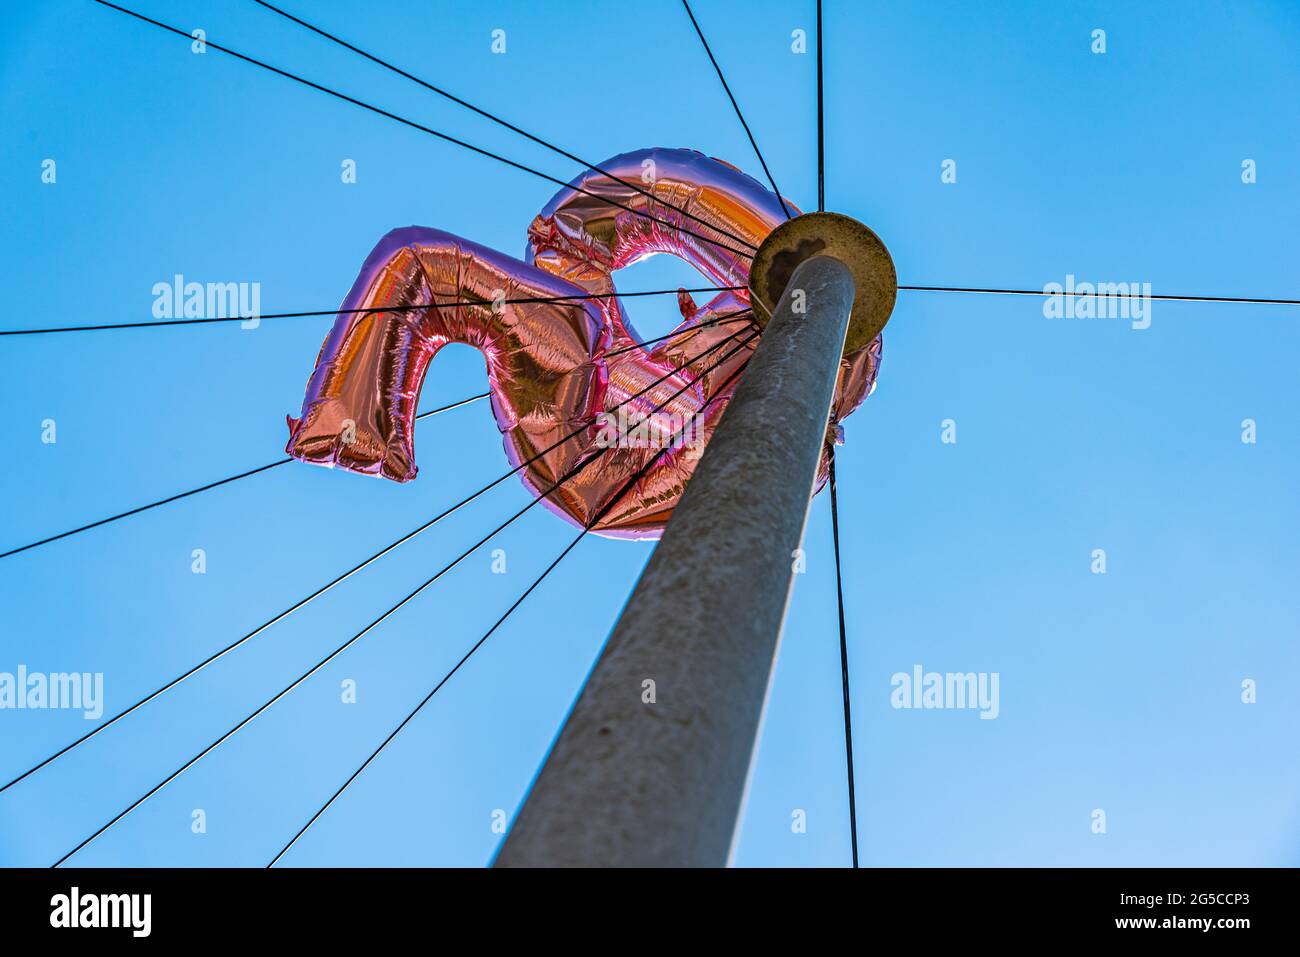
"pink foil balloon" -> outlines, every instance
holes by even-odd
[[[747,289],[719,293],[698,309],[685,292],[678,295],[684,318],[671,337],[643,349],[617,298],[612,272],[653,254],[680,256],[718,286],[746,286],[750,260],[733,250],[753,251],[731,236],[756,245],[785,218],[776,195],[731,165],[685,149],[648,149],[618,156],[600,165],[610,174],[588,171],[556,195],[530,225],[527,263],[434,228],[408,226],[388,233],[369,255],[318,355],[299,419],[289,418],[288,453],[301,460],[407,482],[417,475],[412,438],[419,394],[431,359],[446,342],[470,344],[484,354],[493,410],[509,460],[533,495],[541,495],[592,455],[602,456],[546,496],[546,507],[583,528],[653,456],[660,457],[592,529],[611,537],[658,538],[739,379],[726,382],[750,357],[757,340],[740,345],[754,330],[742,317],[701,325],[750,306]],[[830,444],[843,439],[838,423],[859,405],[874,384],[881,351],[881,338],[843,359],[818,482],[824,484]],[[593,294],[607,298],[559,302],[507,302]],[[645,425],[626,436],[614,424],[645,419]],[[602,196],[655,217],[660,223],[598,199]],[[430,305],[426,308],[371,312],[350,311]],[[648,196],[616,180],[639,185]]]

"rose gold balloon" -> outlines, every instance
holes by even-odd
[[[419,394],[430,360],[446,342],[470,344],[484,354],[493,410],[508,457],[533,495],[541,495],[592,455],[601,457],[546,496],[545,506],[583,528],[652,457],[660,458],[592,528],[604,536],[658,538],[737,383],[733,377],[758,344],[745,317],[728,315],[749,309],[748,289],[720,293],[698,308],[685,292],[678,295],[684,319],[670,338],[643,349],[617,298],[612,272],[650,255],[666,253],[685,259],[717,286],[746,286],[751,250],[732,236],[755,246],[785,217],[775,194],[730,165],[690,150],[650,149],[618,156],[601,165],[611,176],[590,170],[557,194],[530,225],[528,263],[439,230],[416,226],[393,230],[380,241],[364,264],[318,357],[299,419],[290,418],[289,454],[301,460],[404,481],[415,478],[413,429]],[[839,424],[869,393],[879,365],[880,337],[843,360],[818,482],[825,482],[830,442],[842,441]],[[587,295],[606,297],[566,302],[511,302]],[[647,213],[662,223],[603,201],[603,197]],[[639,184],[650,196],[617,181]]]

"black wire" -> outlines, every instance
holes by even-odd
[[[47,538],[0,553],[0,559],[92,529],[139,513],[276,467],[292,461],[292,456],[169,497]],[[600,358],[607,359],[699,329],[737,322],[753,322],[751,316],[752,310],[748,308],[737,312],[725,313],[708,320],[651,339],[643,340],[622,348],[603,353]],[[486,397],[491,393],[487,392],[417,415],[416,420],[454,409]],[[634,293],[630,295],[643,295],[651,293]],[[377,309],[364,311],[389,311]],[[415,308],[430,308],[423,306]],[[362,310],[347,310],[353,312]]]
[[[160,783],[152,788],[54,863],[51,867],[58,867],[64,862],[119,821],[280,700],[415,597],[427,587],[438,580],[480,547],[538,503],[539,498],[531,501],[486,535],[364,628],[335,649],[275,695],[206,747]],[[591,457],[566,478],[570,477],[597,457]],[[548,490],[547,495],[558,487],[557,483]]]
[[[752,255],[711,238],[692,231],[679,224],[658,218],[642,210],[637,209],[509,159],[503,156],[405,118],[398,115],[223,46],[211,40],[205,40],[205,46],[227,54],[367,110],[520,170],[527,172],[565,188],[591,196],[600,201],[623,209],[719,247],[745,258],[752,259]],[[93,0],[97,3],[168,31],[192,42],[193,38],[189,33],[105,0]]]
[[[233,643],[214,653],[178,677],[172,680],[23,772],[0,787],[0,794],[87,741],[216,661],[363,568],[398,546],[407,539],[403,538],[377,553],[246,635]],[[192,494],[222,483],[215,483],[140,508],[45,540],[52,541]],[[464,405],[484,395],[426,413],[416,418],[421,418]],[[245,474],[250,475],[292,460],[288,458]],[[43,544],[39,542],[4,554],[10,554]],[[243,476],[236,476],[223,481],[230,481]]]
[[[11,336],[207,324],[238,321],[242,322],[254,317],[231,316],[223,317],[160,320],[148,322],[0,330],[0,336]],[[493,305],[488,301],[460,301],[455,302],[376,307],[288,312],[260,315],[257,319],[276,319],[390,312],[406,312],[427,309],[453,309],[465,307]],[[717,286],[550,297],[531,297],[501,300],[500,304],[556,303],[560,302],[673,294],[682,292],[693,293],[735,291],[746,290],[746,286]],[[911,291],[998,294],[1032,296],[1065,295],[1105,298],[1130,298],[1092,293],[1058,293],[1039,290],[908,285],[898,285],[898,291]],[[1166,295],[1155,294],[1145,297],[1154,300],[1175,301],[1300,305],[1300,299]],[[647,340],[641,344],[669,338],[672,334],[656,340]]]
[[[854,801],[853,788],[852,756],[851,730],[849,704],[849,690],[847,664],[847,647],[846,642],[844,620],[843,601],[842,586],[840,570],[839,540],[838,535],[837,503],[836,498],[836,490],[834,466],[833,456],[830,465],[830,475],[831,497],[832,508],[833,530],[835,545],[836,568],[837,582],[837,593],[839,601],[840,636],[841,648],[842,675],[843,679],[844,700],[845,718],[846,725],[845,729],[846,733],[846,744],[847,760],[849,771],[849,786],[850,808],[851,824],[853,831],[853,852],[854,866],[857,867],[857,853],[856,830],[856,825]],[[393,119],[397,120],[415,128],[420,129],[433,135],[438,136],[448,141],[480,153],[505,163],[535,174],[542,177],[550,180],[562,186],[568,186],[569,184],[562,182],[537,171],[505,159],[504,158],[472,146],[472,145],[465,143],[445,135],[421,126],[412,122],[377,108],[353,99],[344,95],[328,89],[301,78],[277,69],[268,65],[248,57],[246,57],[231,50],[229,50],[214,43],[209,44],[219,51],[228,53],[246,61],[273,71],[287,77],[288,78],[293,79],[317,89],[343,99],[354,104],[370,110]],[[788,208],[787,208],[779,190],[778,190],[765,161],[762,156],[747,123],[746,123],[738,105],[736,102],[717,62],[708,46],[707,42],[704,37],[698,23],[690,9],[689,4],[684,0],[683,3],[686,8],[689,15],[702,42],[714,66],[732,104],[736,111],[738,116],[742,123],[758,158],[763,167],[765,173],[768,177],[769,181],[777,195],[778,199],[781,203],[783,210],[785,210],[787,217],[791,216]],[[97,526],[124,517],[134,514],[149,508],[155,507],[159,505],[185,497],[189,495],[215,487],[225,483],[234,481],[240,478],[246,477],[277,466],[281,464],[285,464],[292,459],[286,459],[278,461],[244,473],[239,475],[230,477],[197,489],[192,490],[170,498],[124,513],[118,516],[115,516],[87,526],[60,535],[44,541],[51,541]],[[821,29],[821,5],[820,0],[817,1],[817,13],[818,45],[818,125],[819,147],[819,159],[818,157],[819,168],[818,172],[819,178],[819,209],[824,209],[824,133],[822,107],[822,68]],[[1153,295],[1146,298],[1170,301],[1195,301],[1218,302],[1229,302],[1250,303],[1273,304],[1288,304],[1293,305],[1300,304],[1300,300],[1286,299],[1265,299],[1249,298],[1227,297],[1192,296],[1177,296]],[[582,534],[586,534],[584,529],[584,533],[580,534],[561,554],[534,583],[511,607],[497,624],[492,627],[494,628],[487,633],[470,651],[443,680],[444,683],[456,669],[460,667],[473,651],[477,649],[486,639],[505,619],[527,596],[553,568],[557,566],[561,560],[565,557],[572,548],[576,546],[577,542],[581,540]],[[23,334],[30,334],[38,332],[48,332],[71,331],[80,331],[88,329],[111,328],[124,328],[130,325],[153,326],[161,325],[180,324],[188,324],[191,322],[202,322],[225,321],[230,321],[241,320],[247,317],[229,317],[229,319],[190,320],[185,320],[168,322],[152,323],[128,324],[113,326],[76,327],[72,327],[67,329],[33,330],[22,330],[0,331],[0,335]],[[1022,290],[1000,289],[981,289],[977,288],[945,287],[913,286],[900,286],[899,289],[919,291],[933,291],[956,292],[977,293],[1000,294],[1029,295],[1045,295],[1048,293],[1036,290]],[[95,0],[103,5],[104,5],[137,18],[168,30],[184,37],[188,37],[188,35],[176,29],[143,16],[134,12],[107,2],[104,0]],[[573,157],[559,149],[522,131],[501,120],[496,120],[499,122],[511,128],[537,142],[561,153],[590,168],[594,169],[598,172],[605,172],[597,167],[594,167],[575,157]],[[134,805],[117,818],[116,818],[90,838],[88,839],[55,864],[60,864],[78,850],[79,850],[105,830],[127,813],[140,803],[141,803],[154,793],[156,793],[157,788],[155,791],[141,799],[141,801]],[[367,631],[372,628],[399,608],[415,594],[418,594],[419,588],[417,591],[394,607],[378,619],[367,628]],[[747,255],[715,241],[691,232],[688,230],[682,229],[681,231],[707,241],[712,242],[742,256]],[[536,499],[514,516],[492,533],[490,534],[495,534],[515,519],[534,504],[541,499]],[[11,554],[33,547],[40,544],[44,544],[46,542],[39,542],[22,548],[0,554],[0,557],[4,557]],[[255,0],[258,2],[276,12],[295,20],[298,19],[292,17],[263,2],[263,0]],[[465,556],[460,557],[454,563],[442,572],[441,572],[427,583],[428,584],[437,579],[442,574],[461,561]],[[489,115],[467,103],[457,100],[457,102],[461,102],[465,106],[493,119],[498,119]],[[584,467],[599,456],[594,456],[585,462],[577,469],[566,478],[570,477],[583,467]],[[646,218],[655,219],[653,217],[636,210],[629,207],[622,207],[637,214],[646,216]],[[601,199],[613,205],[618,206],[623,205],[598,196],[596,198]],[[317,30],[316,32],[320,33],[323,35],[336,40],[336,42],[342,43],[344,42],[332,37],[322,31]],[[23,776],[0,789],[2,791],[26,775],[25,773]],[[316,28],[312,27],[308,24],[303,23],[303,21],[296,21],[310,28],[316,30]],[[430,85],[430,89],[432,89],[436,92],[442,93],[443,91],[438,90]],[[574,186],[573,188],[580,192],[586,192],[586,191]],[[370,57],[373,60],[382,64],[384,62],[372,57]],[[369,57],[370,56],[362,51],[359,50],[355,51]],[[739,242],[745,242],[737,237],[729,237],[737,240]],[[558,487],[558,482],[547,494],[549,495],[551,491]],[[333,656],[331,658],[327,658],[318,668],[330,660]],[[677,212],[687,215],[684,210],[677,210]],[[730,235],[720,230],[716,230],[724,235]],[[369,311],[393,311],[391,310],[366,310]],[[446,95],[455,100],[456,98],[444,93],[443,95]],[[277,699],[273,699],[274,700],[263,708],[267,707]],[[224,738],[219,740],[213,747],[220,743],[220,740],[224,740]],[[327,313],[321,313],[324,314],[333,314],[334,311]],[[663,338],[667,338],[674,334],[670,334],[670,336],[660,337]],[[396,70],[398,68],[392,67],[389,68]],[[753,248],[751,244],[745,243],[745,245],[749,245]],[[665,221],[657,220],[655,220],[662,223]],[[258,713],[261,711],[255,712],[254,717]],[[99,730],[108,725],[103,725]],[[243,725],[239,725],[235,730],[236,730]],[[673,225],[669,223],[665,223],[665,225]],[[45,765],[37,765],[38,768]],[[434,413],[426,413],[426,415],[432,414]],[[620,496],[624,493],[620,491]],[[744,347],[742,342],[742,346],[737,349]],[[347,44],[343,44],[346,46],[351,46]],[[473,400],[464,400],[468,402]],[[412,80],[417,78],[411,77]],[[606,176],[611,174],[605,173]],[[589,297],[592,298],[600,298],[598,297]],[[624,184],[628,186],[632,184]],[[675,209],[677,207],[669,207]],[[690,218],[698,218],[693,216]],[[1081,295],[1077,293],[1073,295]],[[731,340],[723,340],[727,342]],[[290,686],[290,690],[294,686]],[[165,786],[168,782],[164,782]],[[632,294],[624,294],[627,295],[634,295]],[[265,317],[268,318],[275,318],[273,317]],[[443,411],[441,410],[433,410],[436,411]],[[313,672],[308,673],[315,673],[313,668]],[[441,682],[438,687],[441,687]],[[399,731],[401,726],[400,725],[398,729]],[[389,739],[390,741],[392,736],[391,735]],[[398,70],[399,73],[403,71]],[[595,521],[599,519],[599,515],[596,520]],[[475,548],[480,547],[476,545]],[[115,717],[113,721],[117,720]],[[163,784],[158,787],[161,788]],[[356,637],[359,638],[360,634]],[[428,697],[424,700],[427,701]],[[183,771],[184,767],[180,770]],[[423,84],[427,86],[429,84]],[[746,340],[747,343],[750,340]],[[480,398],[481,396],[474,398]],[[454,408],[454,406],[448,408]],[[466,553],[467,556],[470,553]],[[381,745],[381,751],[383,746]],[[59,755],[55,755],[56,758]],[[306,828],[303,829],[305,832]],[[349,47],[352,49],[357,49]],[[637,190],[643,192],[645,191]],[[421,586],[422,588],[426,586]],[[65,752],[60,752],[61,754]],[[31,773],[30,771],[26,773]],[[182,772],[177,772],[178,774]],[[351,780],[349,779],[349,784]],[[364,634],[365,632],[360,633]]]
[[[859,867],[853,758],[850,687],[839,539],[837,495],[834,448],[829,457],[829,479],[836,580],[844,722],[852,862],[854,869]],[[825,211],[825,175],[822,0],[816,0],[817,62],[817,125],[818,147],[818,211]]]
[[[267,314],[254,317],[235,316],[162,320],[146,322],[7,330],[0,330],[0,336],[9,336],[191,325],[238,321],[242,322],[251,319],[277,319],[396,312],[408,312],[429,309],[455,309],[473,307],[492,307],[499,305],[556,303],[575,301],[687,293],[720,292],[746,290],[746,286],[719,287],[704,287],[576,295],[551,297],[530,297],[499,300],[462,300],[453,302],[288,312]]]
[[[841,673],[842,679],[844,730],[852,859],[852,867],[859,868],[853,754],[850,685],[839,541],[837,494],[834,450],[829,457],[829,481],[837,592]]]
[[[271,869],[323,814],[381,752],[390,743],[467,660],[506,620],[509,616],[586,535],[585,530],[575,537],[528,588],[420,702],[346,780],[266,866]]]
[[[763,156],[719,65],[711,50],[687,0],[682,0],[684,6],[699,38],[747,135],[752,147],[787,218],[791,218],[791,214],[775,182]]]
[[[1034,296],[1065,295],[1079,297],[1109,299],[1140,298],[1164,301],[1208,302],[1300,305],[1300,299],[1273,299],[1267,298],[1171,295],[1128,296],[1073,292],[1017,289],[900,285],[896,288],[901,291],[916,291],[991,294]]]
[[[0,553],[0,559],[15,555],[112,522],[135,515],[148,510],[248,477],[264,472],[292,461],[289,456],[276,461],[224,478],[112,516]]]
[[[817,86],[817,125],[818,147],[818,211],[825,211],[825,191],[824,187],[825,171],[824,95],[823,90],[823,59],[822,0],[816,0]]]
[[[565,482],[579,474],[614,446],[609,446],[600,450],[574,467],[543,493],[534,498],[519,510],[391,607],[359,632],[349,639],[222,735],[161,782],[119,813],[55,862],[52,867],[58,867],[175,779],[334,659],[452,569],[497,534],[549,496]],[[706,375],[707,369],[658,405],[654,411],[660,410]],[[742,349],[760,333],[755,332],[715,363],[715,367]],[[735,335],[720,344],[731,342]]]
[[[677,329],[665,335],[636,342],[630,345],[604,353],[601,358],[607,359],[697,330],[717,325],[723,325],[738,322],[754,323],[751,307],[734,312],[721,314],[711,319],[689,326]]]
[[[164,685],[0,787],[2,793],[34,773],[181,683],[279,622],[347,579],[481,496],[516,473],[581,433],[583,426],[568,435],[388,545],[259,626],[244,636],[221,649]],[[641,396],[667,379],[737,338],[732,336],[717,343],[677,369],[672,370],[620,404],[617,408]]]
[[[47,538],[0,553],[0,559],[68,537],[139,513],[276,467],[292,461],[292,456],[169,497]],[[602,354],[599,358],[606,359],[684,334],[693,330],[740,321],[752,322],[751,309],[721,314],[709,320]],[[490,393],[482,393],[454,403],[416,415],[417,420],[455,409],[480,399],[488,397]],[[397,311],[409,308],[432,308],[429,305],[410,307],[394,307],[390,309],[345,310],[345,312],[370,312]],[[629,295],[648,295],[656,293],[629,293]],[[705,289],[680,291],[712,291]]]
[[[415,83],[556,153],[670,208],[684,216],[711,228],[737,242],[756,251],[758,247],[704,219],[668,202],[632,182],[627,181],[596,165],[571,153],[400,68],[377,56],[371,54],[342,39],[263,0],[253,0],[259,5]]]
[[[365,770],[450,679],[505,621],[578,544],[586,535],[649,470],[652,466],[671,446],[670,441],[643,465],[598,512],[584,528],[547,567],[492,626],[459,660],[328,799],[265,867],[272,868]],[[742,365],[719,388],[724,389],[744,369]]]
[[[62,532],[28,545],[23,545],[8,551],[0,551],[0,558],[7,558],[11,555],[17,555],[19,551],[23,551],[54,542],[80,532],[86,532],[119,519],[125,519],[144,511],[174,502],[189,495],[194,495],[240,479],[246,478],[293,461],[290,456],[271,463],[250,469],[246,472],[241,472],[237,475],[230,476],[190,490],[176,494],[164,499],[134,508],[129,511],[121,512],[117,515],[111,515],[106,519],[101,519],[79,528],[71,529],[67,532]],[[706,329],[712,325],[727,325],[733,322],[754,322],[750,309],[741,309],[737,312],[725,312],[713,318],[682,329],[676,329],[670,333],[659,335],[652,339],[644,339],[629,346],[602,353],[601,359],[611,359],[618,355],[652,345],[656,342],[660,342],[690,332],[695,329]],[[438,412],[449,412],[455,408],[459,408],[479,399],[486,399],[490,393],[481,393],[453,403],[448,406],[442,406],[416,416],[416,420],[427,419],[431,415],[438,415]],[[632,295],[650,295],[650,293],[633,293]],[[373,309],[377,312],[382,312],[384,309]],[[0,792],[4,792],[4,788],[0,788]],[[709,291],[707,290],[693,290],[697,291]],[[355,312],[356,308],[349,311]]]
[[[143,512],[271,469],[292,461],[292,457],[285,457],[274,462],[194,488],[130,510],[0,553],[1,559],[93,529]],[[417,420],[455,409],[487,397],[489,393],[485,392],[417,415]]]

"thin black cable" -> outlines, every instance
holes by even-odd
[[[637,209],[509,159],[501,155],[477,146],[337,91],[223,46],[211,40],[205,40],[205,46],[227,54],[372,112],[523,171],[527,172],[565,188],[591,196],[598,200],[623,209],[727,250],[739,256],[752,259],[751,254],[690,230],[679,224],[658,218],[642,210]],[[189,33],[105,0],[95,0],[95,2],[180,36],[191,42],[193,38]]]
[[[746,290],[746,286],[719,287],[703,287],[546,297],[532,297],[498,300],[464,300],[442,303],[430,303],[344,309],[334,309],[273,313],[254,317],[232,316],[162,320],[145,322],[22,329],[0,330],[0,336],[10,336],[192,325],[239,321],[311,317],[396,312],[408,312],[429,309],[454,309],[474,307],[494,307],[498,305],[555,303],[612,298],[625,298],[671,294],[733,291]]]
[[[361,764],[266,866],[271,869],[306,832],[400,732],[468,659],[506,620],[509,616],[586,535],[585,530],[579,533],[496,622],[470,649],[415,708],[393,730],[365,761]]]
[[[850,685],[841,569],[835,460],[833,449],[829,459],[829,482],[835,564],[839,627],[839,641],[842,684],[845,746],[852,859],[853,868],[859,868],[852,734]]]
[[[5,558],[43,545],[47,545],[65,538],[108,524],[112,521],[129,518],[142,512],[186,498],[231,482],[243,479],[282,465],[292,462],[292,456],[285,456],[285,458],[254,468],[249,469],[245,472],[199,486],[199,488],[193,489],[163,498],[156,502],[152,502],[115,515],[111,515],[106,519],[101,519],[80,527],[71,529],[67,532],[61,532],[27,545],[20,545],[14,549],[6,551],[0,551],[0,558]],[[737,312],[726,312],[719,316],[682,329],[676,329],[669,333],[650,339],[645,339],[603,354],[601,359],[611,359],[615,356],[641,348],[690,332],[694,329],[705,329],[712,325],[726,325],[730,322],[753,322],[750,316],[751,309],[741,309]],[[465,406],[472,402],[489,397],[490,393],[481,393],[451,404],[423,412],[416,416],[416,420],[425,419],[440,412],[447,412]],[[4,793],[4,788],[0,788],[0,793]]]
[[[302,19],[263,0],[253,0],[259,5],[417,84],[558,154],[641,194],[688,218],[700,223],[753,250],[758,247],[704,219],[668,202],[634,183],[620,178],[608,171],[448,92]]]
[[[163,320],[146,322],[25,329],[0,330],[0,336],[11,336],[207,324],[226,322],[245,321],[252,317],[231,316],[221,317]],[[459,302],[359,308],[344,310],[336,309],[275,313],[256,317],[260,319],[278,319],[367,313],[415,311],[434,308],[443,309],[491,305],[489,301],[479,302]],[[657,290],[551,297],[533,297],[502,300],[500,304],[550,303],[611,298],[621,298],[679,293],[738,291],[749,288],[745,286]],[[1130,296],[1023,289],[898,285],[898,291],[942,292],[1033,296],[1063,295],[1098,298],[1134,298]],[[1195,296],[1154,294],[1143,298],[1166,301],[1300,305],[1300,299],[1277,299],[1250,297]]]
[[[148,510],[274,468],[292,461],[291,456],[276,461],[100,520],[0,553],[2,559]],[[749,308],[734,312],[721,314],[712,319],[679,329],[661,336],[637,342],[622,348],[603,353],[600,358],[607,359],[699,329],[738,322],[753,322]],[[416,421],[489,397],[487,392],[417,415]]]
[[[708,320],[693,325],[680,328],[661,336],[639,341],[627,346],[604,353],[602,357],[607,359],[685,334],[698,329],[702,329],[717,325],[724,325],[739,322],[754,322],[751,308],[746,308],[737,312],[725,313]]]
[[[59,866],[115,824],[284,697],[384,621],[430,585],[438,580],[494,536],[516,520],[542,499],[538,498],[531,501],[420,585],[364,628],[335,649],[184,764],[56,861],[51,867]],[[579,466],[584,467],[598,457],[594,456]],[[560,483],[556,483],[545,494],[550,494]],[[577,473],[578,469],[568,475],[566,479]]]
[[[563,550],[491,627],[459,660],[328,799],[265,867],[272,868],[335,802],[450,679],[540,584],[599,522],[649,470],[672,445],[671,440],[644,464],[598,512],[584,528]],[[743,366],[733,372],[719,389],[725,389],[743,370]]]
[[[260,473],[292,461],[291,456],[273,462],[103,519],[0,553],[1,559],[107,524],[192,495]],[[661,336],[637,342],[622,348],[603,353],[601,358],[607,359],[699,329],[738,322],[752,322],[750,308],[736,312],[726,313],[692,326],[678,329]],[[487,397],[491,394],[486,392],[415,416],[417,420],[448,411]]]
[[[0,794],[47,766],[70,751],[93,738],[119,721],[204,669],[248,641],[327,591],[348,577],[372,563],[417,533],[411,535],[397,541],[330,582],[236,641],[219,650],[188,670],[97,726],[1,786]],[[150,508],[202,490],[198,489],[136,510],[141,511],[145,508]],[[90,528],[133,513],[125,513],[82,528]],[[462,405],[471,400],[426,413],[422,417]],[[54,538],[65,537],[81,530],[75,530]],[[292,459],[286,459],[272,465],[281,464]],[[452,509],[440,516],[445,517]],[[25,548],[35,547],[36,543]],[[462,502],[456,508],[466,503]]]
[[[825,191],[824,187],[825,165],[824,101],[823,80],[823,55],[822,0],[816,0],[817,86],[817,126],[818,148],[818,212],[825,211]]]
[[[681,0],[702,44],[747,135],[752,147],[787,218],[791,219],[791,214],[775,182],[763,156],[719,65],[711,50],[687,0]]]
[[[483,495],[521,470],[582,433],[587,426],[575,430],[532,457],[370,556],[240,638],[214,653],[179,676],[170,681],[0,787],[2,793],[31,775],[209,666],[400,546]],[[615,409],[642,396],[653,388],[736,339],[737,333],[706,349],[681,366],[668,372],[619,404]]]
[[[51,867],[58,867],[247,725],[333,660],[465,559],[501,531],[552,494],[565,482],[579,474],[614,446],[601,449],[570,470],[543,493],[532,500],[387,610],[226,732],[171,774],[119,813],[55,862]],[[706,374],[707,369],[658,405],[654,411],[659,411]],[[718,365],[747,345],[759,333],[755,332],[714,365]]]
[[[55,535],[18,547],[0,553],[1,559],[108,524],[181,499],[264,472],[292,461],[292,457],[285,457],[274,462],[191,489]],[[485,392],[417,415],[416,421],[444,412],[453,410],[487,397],[489,393]]]
[[[1154,294],[1146,296],[1092,293],[1017,289],[900,285],[896,288],[901,291],[913,291],[1038,296],[1062,295],[1076,297],[1111,299],[1139,298],[1166,301],[1272,304],[1293,305],[1300,305],[1300,299],[1278,299],[1247,297],[1193,296],[1185,295],[1162,295]]]

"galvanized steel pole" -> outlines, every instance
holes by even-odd
[[[495,866],[721,866],[727,863],[791,589],[796,550],[800,548],[855,296],[855,271],[833,255],[816,255],[786,266],[789,281],[738,388],[506,841]],[[893,292],[889,263],[889,308]]]

